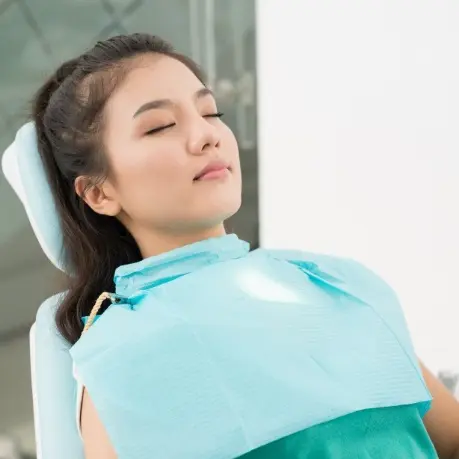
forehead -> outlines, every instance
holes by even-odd
[[[203,87],[202,83],[186,65],[175,59],[167,56],[159,55],[149,55],[140,57],[133,61],[131,69],[128,71],[122,82],[117,88],[108,101],[107,106],[108,109],[121,107],[127,111],[131,111],[132,114],[145,102],[157,99],[170,99],[179,103],[188,99],[192,98],[196,91]]]

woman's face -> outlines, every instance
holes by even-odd
[[[105,121],[104,142],[109,163],[110,174],[102,186],[108,202],[106,213],[117,216],[134,235],[149,229],[182,233],[189,231],[203,230],[220,224],[239,209],[241,201],[241,175],[237,142],[232,132],[220,117],[214,96],[184,64],[168,56],[152,55],[140,58],[123,82],[110,98],[105,108]]]

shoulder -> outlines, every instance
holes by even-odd
[[[371,309],[391,330],[411,353],[414,363],[415,359],[404,313],[403,308],[395,291],[382,277],[361,263],[353,259],[301,251],[277,251],[271,251],[270,256],[298,266],[310,280],[320,284],[321,288],[327,289],[332,295],[346,297],[352,301],[362,304]]]
[[[270,257],[296,265],[307,273],[315,274],[319,277],[323,277],[335,283],[346,285],[353,290],[364,291],[370,292],[374,295],[384,293],[395,297],[395,293],[388,283],[378,274],[373,270],[355,259],[326,254],[297,250],[284,250],[274,249],[265,251]]]
[[[318,268],[326,272],[334,273],[342,278],[352,276],[378,279],[382,280],[381,277],[372,270],[360,262],[352,258],[347,258],[334,255],[298,250],[268,249],[264,249],[264,252],[273,258],[289,262],[307,268],[307,267]]]

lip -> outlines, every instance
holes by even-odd
[[[220,178],[225,177],[228,172],[230,171],[229,164],[223,161],[216,160],[218,161],[211,161],[194,177],[194,181],[200,181]]]

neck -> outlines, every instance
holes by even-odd
[[[164,253],[177,248],[210,238],[217,237],[225,235],[225,227],[221,224],[213,228],[194,232],[182,233],[150,232],[145,231],[145,234],[138,234],[143,232],[141,231],[136,232],[135,238],[139,246],[143,258],[146,258]]]

